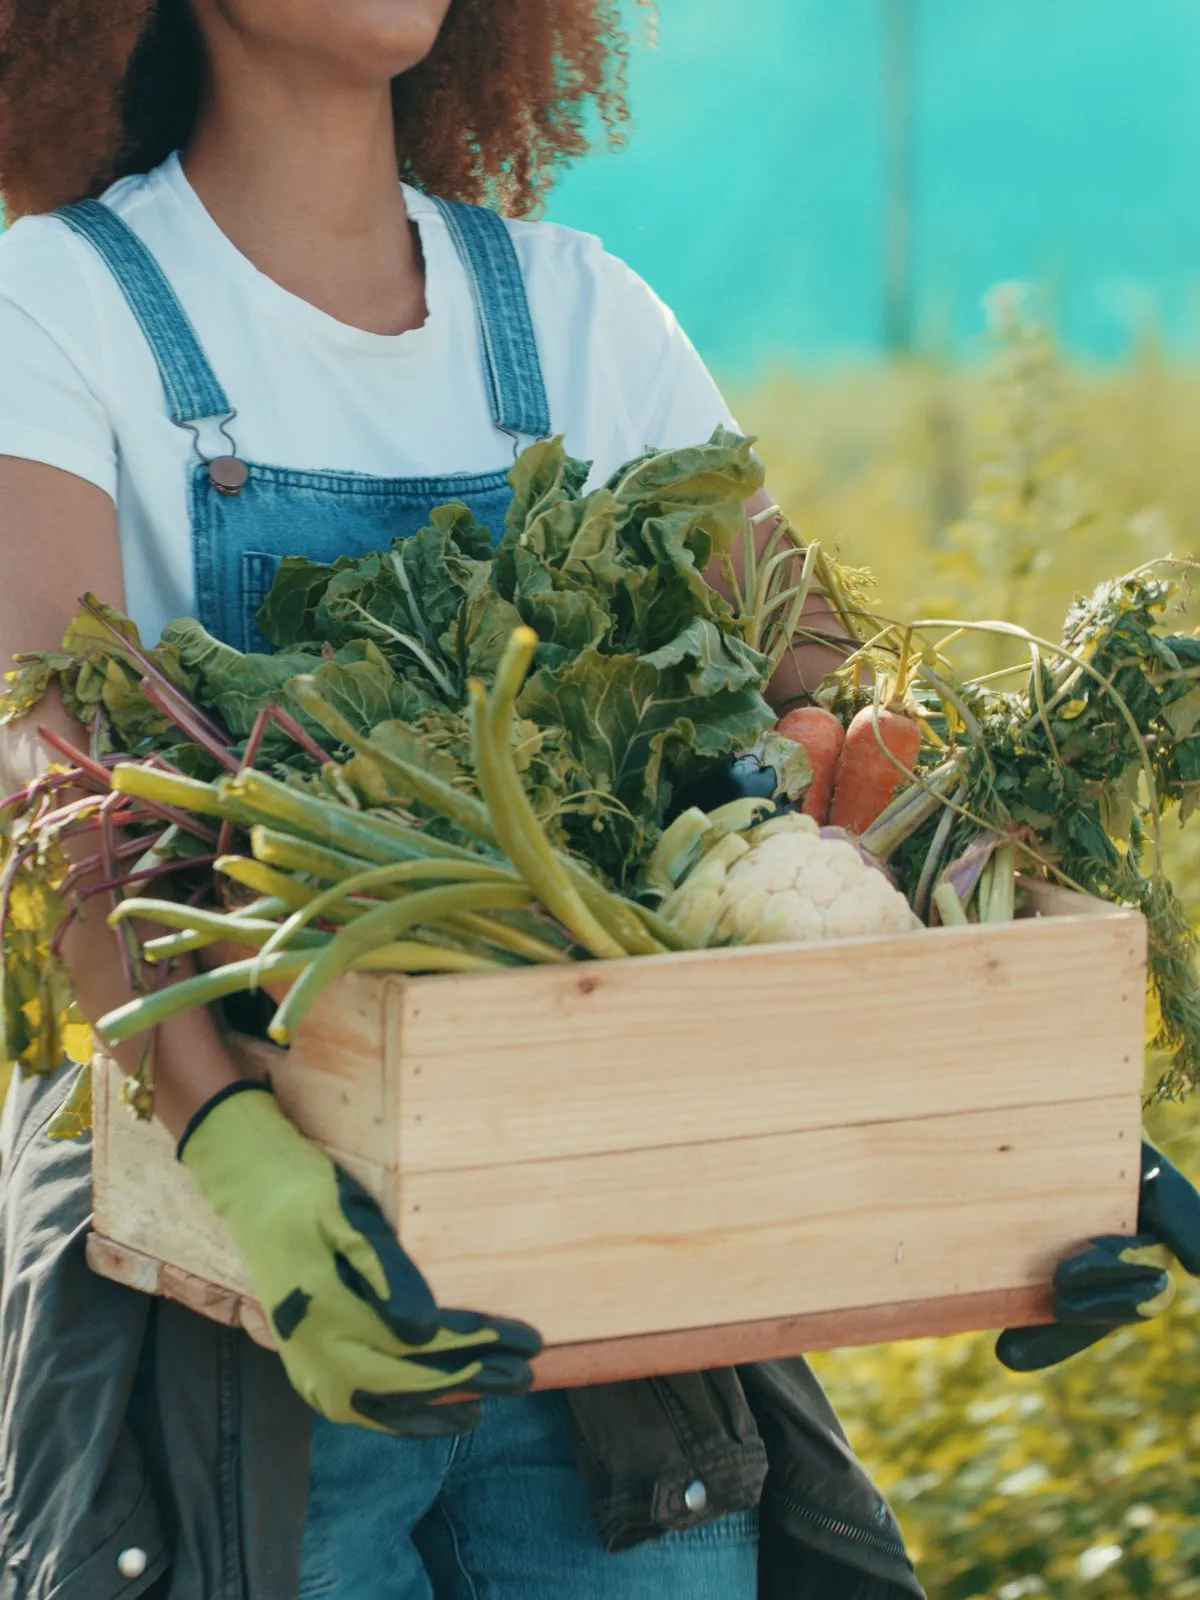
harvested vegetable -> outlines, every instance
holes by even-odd
[[[713,925],[709,941],[745,944],[808,942],[842,938],[904,934],[921,927],[904,897],[846,841],[822,838],[813,820],[792,815],[748,834],[752,844],[732,835],[739,848],[729,849],[729,838],[704,857],[664,907],[664,913],[691,929]]]
[[[787,713],[776,725],[776,733],[795,742],[804,749],[809,761],[812,776],[801,807],[803,814],[811,817],[820,824],[828,823],[840,757],[847,737],[846,728],[836,716],[819,705],[797,708]]]
[[[113,1041],[146,1032],[175,1011],[283,977],[293,985],[271,1031],[286,1041],[331,981],[346,970],[467,971],[660,953],[703,945],[906,933],[924,921],[1005,921],[1015,913],[1017,872],[1047,877],[1146,913],[1159,1044],[1175,1052],[1166,1091],[1200,1081],[1200,1000],[1193,935],[1157,859],[1165,810],[1189,814],[1200,797],[1200,639],[1164,624],[1176,593],[1163,563],[1115,581],[1072,609],[1058,645],[1008,623],[892,622],[869,615],[865,581],[804,542],[776,511],[766,550],[747,556],[730,606],[703,581],[708,560],[727,556],[762,472],[747,442],[721,433],[700,449],[643,457],[585,496],[586,469],[551,442],[531,448],[513,470],[514,511],[496,549],[460,506],[441,507],[421,533],[371,557],[324,567],[285,561],[259,621],[276,654],[243,657],[184,619],[147,651],[128,620],[88,598],[58,651],[18,662],[0,717],[27,717],[51,683],[92,734],[87,751],[47,735],[61,766],[4,806],[0,912],[5,1050],[28,1071],[52,1071],[80,1032],[57,951],[69,920],[111,897],[137,999],[103,1024]],[[762,693],[818,587],[847,627],[849,659],[817,698],[776,725]],[[1026,682],[956,678],[945,650],[963,629],[990,631],[1029,650]],[[246,960],[179,983],[168,970],[175,957],[220,941],[251,950]],[[91,837],[103,882],[87,901],[60,848],[65,837]],[[149,1050],[128,1098],[144,1116],[150,1112]],[[131,935],[134,915],[164,929],[141,949]],[[78,1127],[87,1109],[81,1090],[60,1125]]]
[[[871,705],[858,712],[848,727],[837,764],[832,802],[827,819],[833,824],[861,836],[883,814],[898,789],[910,781],[918,761],[922,739],[920,724],[900,709]]]

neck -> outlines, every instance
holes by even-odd
[[[241,60],[223,61],[184,156],[184,170],[205,207],[228,238],[269,278],[340,320],[375,332],[395,334],[419,325],[425,318],[423,265],[398,180],[390,86],[330,85],[264,71],[261,63]]]

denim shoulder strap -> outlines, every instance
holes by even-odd
[[[507,224],[495,212],[460,202],[434,199],[466,270],[476,307],[496,427],[515,436],[546,438],[551,430],[548,400],[522,272]]]
[[[151,348],[160,373],[171,419],[177,426],[187,426],[211,417],[232,417],[233,410],[204,353],[193,326],[153,254],[133,230],[110,208],[97,200],[86,200],[61,208],[54,214],[94,247],[114,275]]]

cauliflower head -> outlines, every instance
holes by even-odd
[[[788,830],[762,839],[728,867],[721,885],[714,929],[715,942],[754,944],[822,941],[872,935],[891,935],[912,932],[921,926],[902,894],[848,842],[820,837],[815,831]]]

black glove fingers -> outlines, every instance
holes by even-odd
[[[532,1370],[527,1361],[518,1356],[488,1349],[477,1351],[468,1349],[455,1351],[416,1352],[406,1357],[406,1364],[445,1375],[448,1389],[457,1392],[485,1395],[519,1395],[528,1391],[533,1381]],[[455,1375],[472,1366],[478,1366],[478,1370],[470,1379],[456,1382]]]
[[[1067,1293],[1152,1282],[1163,1274],[1158,1263],[1125,1258],[1134,1251],[1153,1247],[1157,1241],[1150,1236],[1140,1235],[1132,1237],[1110,1236],[1093,1240],[1088,1248],[1059,1264],[1053,1283],[1057,1290]]]
[[[1200,1277],[1200,1194],[1190,1181],[1164,1156],[1148,1144],[1143,1144],[1143,1180],[1138,1227],[1152,1233],[1156,1240],[1166,1245],[1189,1274]]]
[[[406,1343],[427,1344],[436,1334],[439,1324],[438,1308],[427,1282],[401,1245],[378,1205],[362,1185],[341,1169],[337,1169],[339,1200],[348,1223],[369,1243],[381,1264],[389,1286],[389,1299],[382,1300],[372,1284],[339,1252],[335,1260],[339,1278],[350,1291],[366,1302],[395,1334]]]
[[[1170,1275],[1164,1271],[1140,1274],[1126,1283],[1056,1294],[1053,1314],[1062,1323],[1116,1327],[1144,1320],[1143,1306],[1169,1291],[1171,1283]]]
[[[387,1329],[404,1344],[419,1347],[432,1341],[438,1332],[439,1324],[436,1304],[431,1302],[431,1313],[429,1319],[406,1314],[408,1308],[394,1299],[389,1302],[381,1299],[374,1287],[342,1252],[334,1251],[334,1263],[337,1276],[347,1289],[368,1305]],[[417,1310],[423,1313],[426,1308],[418,1301]]]
[[[490,1318],[479,1313],[460,1309],[451,1309],[440,1312],[440,1325],[449,1332],[469,1336],[478,1333],[494,1333],[495,1339],[487,1348],[508,1351],[530,1361],[542,1352],[543,1346],[542,1336],[531,1326],[522,1322],[498,1317]]]
[[[475,1400],[433,1404],[429,1400],[407,1394],[385,1394],[359,1390],[351,1395],[351,1405],[354,1411],[365,1419],[398,1436],[412,1438],[445,1438],[472,1431],[481,1421],[481,1404]]]
[[[995,1355],[1004,1366],[1017,1373],[1030,1373],[1058,1364],[1098,1343],[1113,1330],[1109,1325],[1093,1326],[1048,1324],[1025,1328],[1008,1329],[998,1336]]]

